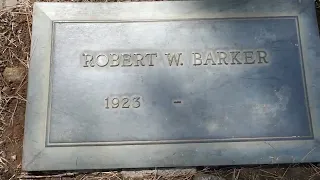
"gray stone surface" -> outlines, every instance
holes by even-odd
[[[303,162],[311,162],[320,160],[318,145],[320,134],[320,88],[319,37],[313,0],[300,1],[296,0],[281,1],[277,0],[235,1],[210,0],[212,1],[114,3],[80,3],[36,3],[34,9],[32,60],[30,64],[23,164],[23,169],[29,171],[79,169],[101,169],[159,167],[182,167],[216,165],[257,164]]]
[[[312,137],[303,81],[303,69],[301,68],[300,45],[295,17],[285,18],[232,19],[218,20],[214,19],[202,20],[117,23],[55,23],[54,50],[53,61],[51,85],[52,90],[51,103],[51,112],[48,142],[52,146],[65,143],[80,145],[84,143],[109,142],[120,144],[145,144],[147,140],[156,143],[176,142],[223,141],[233,141],[237,139],[271,139],[299,137]],[[70,115],[62,113],[67,108]],[[104,49],[109,44],[113,49]],[[72,50],[68,48],[76,44]],[[88,111],[91,107],[95,111]],[[76,60],[64,61],[75,58]]]

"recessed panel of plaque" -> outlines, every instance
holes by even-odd
[[[26,120],[23,167],[27,171],[89,169],[141,168],[248,164],[259,164],[315,162],[320,160],[319,137],[320,80],[319,37],[315,12],[315,6],[312,0],[267,1],[213,1],[117,3],[94,4],[90,3],[36,3],[34,9],[34,19]]]

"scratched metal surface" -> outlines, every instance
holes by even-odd
[[[309,124],[308,114],[305,101],[300,52],[300,43],[297,35],[295,18],[281,19],[263,19],[209,20],[118,23],[77,23],[55,22],[51,75],[51,113],[49,125],[49,143],[120,142],[140,141],[193,140],[218,139],[251,138],[312,136]],[[208,64],[195,66],[192,52],[199,52],[212,51],[216,49],[226,52],[230,51],[256,49],[266,49],[268,63],[244,64],[244,53],[237,56],[241,64],[232,64],[231,59],[225,59],[228,64],[218,65],[219,59],[215,60],[217,65]],[[91,52],[95,59],[98,54],[123,53],[137,53],[142,50],[149,53],[157,53],[157,57],[153,57],[153,66],[149,66],[149,57],[142,60],[144,66],[135,63],[136,57],[132,54],[130,60],[132,65],[124,67],[120,64],[114,67],[107,65],[103,67],[84,67],[80,60],[79,56],[85,52]],[[141,106],[137,108],[123,108],[122,104],[117,108],[112,108],[112,103],[110,98],[110,109],[105,108],[104,101],[106,97],[122,97],[141,96]],[[174,63],[171,67],[165,53],[181,53],[178,66]],[[207,59],[207,54],[203,53],[203,62]],[[128,107],[132,103],[128,102],[124,107]],[[182,103],[174,103],[175,99]]]
[[[28,171],[51,170],[88,169],[190,166],[275,163],[306,162],[314,162],[320,159],[317,143],[319,136],[319,66],[317,60],[317,52],[318,36],[314,4],[312,0],[301,1],[293,0],[282,2],[272,0],[267,3],[263,1],[235,1],[211,1],[118,3],[99,4],[53,3],[36,3],[34,15],[33,40],[34,52],[30,68],[24,149],[23,168]],[[180,54],[179,64],[174,59],[171,65],[167,58],[174,53]]]

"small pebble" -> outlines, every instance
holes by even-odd
[[[9,88],[8,86],[4,86],[1,91],[4,92],[5,92],[10,89]]]
[[[21,82],[23,79],[25,75],[25,68],[21,67],[6,67],[3,73],[3,75],[4,79],[8,82]]]
[[[15,161],[17,157],[18,156],[15,155],[11,156],[12,161]]]

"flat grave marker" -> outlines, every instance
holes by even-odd
[[[284,2],[276,0],[236,1],[212,1],[147,2],[123,3],[35,3],[32,44],[32,59],[30,64],[23,162],[23,169],[29,171],[56,170],[101,169],[224,165],[316,162],[320,160],[319,140],[320,136],[320,62],[319,35],[317,26],[314,1],[310,0],[289,0]]]

